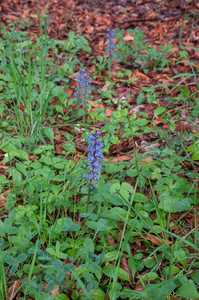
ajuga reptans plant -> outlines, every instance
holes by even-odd
[[[80,69],[76,77],[77,85],[76,91],[75,94],[76,99],[78,106],[85,106],[89,98],[90,92],[90,85],[91,83],[89,79],[89,76],[86,74],[85,69]]]
[[[87,178],[89,182],[89,186],[92,187],[93,187],[97,179],[98,180],[99,180],[102,172],[102,167],[100,164],[101,161],[103,161],[102,147],[105,145],[101,142],[100,136],[99,138],[100,131],[96,132],[98,133],[93,133],[89,135],[89,139],[85,141],[90,144],[89,145],[87,149],[87,151],[90,151],[87,158],[88,158],[89,162],[87,163],[86,164],[88,168],[88,173],[83,175],[83,178]]]

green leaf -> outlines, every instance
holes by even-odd
[[[122,170],[122,168],[123,170],[125,166],[122,164],[118,165],[114,163],[115,164],[113,164],[105,169],[107,173],[111,174],[116,173]]]
[[[22,263],[26,260],[27,256],[27,254],[23,253],[24,254],[20,254],[20,255],[16,257],[16,262],[18,263]]]
[[[174,250],[174,256],[178,262],[180,262],[185,268],[187,261],[187,256],[184,250],[180,248],[181,249]]]
[[[191,208],[190,203],[191,205],[191,199],[189,198],[184,198],[184,196],[182,194],[175,192],[170,193],[169,191],[164,191],[159,197],[160,202],[159,204],[159,208],[164,210],[167,212],[178,212],[190,209]]]
[[[127,211],[119,207],[114,207],[107,211],[103,213],[102,213],[101,217],[108,218],[116,220],[125,221],[126,219],[126,217],[128,213]]]
[[[96,231],[106,231],[108,227],[105,225],[106,223],[104,219],[100,219],[96,222],[92,221],[87,221],[86,225],[90,228]]]
[[[14,154],[14,156],[19,158],[20,159],[25,160],[29,160],[28,157],[27,151],[26,153],[25,151],[16,149],[17,150],[13,153],[12,151],[11,155]]]
[[[178,267],[174,266],[171,266],[171,268],[168,267],[166,270],[166,274],[171,274],[171,275],[179,273],[181,271]]]
[[[137,176],[137,169],[133,168],[129,170],[128,169],[127,174],[129,177],[133,177]]]
[[[132,186],[126,182],[123,182],[122,184],[122,188],[127,190],[133,192],[134,190],[133,186]]]
[[[137,119],[136,123],[137,123],[138,126],[145,126],[149,121],[148,120],[143,118],[144,119],[139,119],[141,118]]]
[[[133,200],[133,201],[138,202],[142,202],[143,203],[148,201],[148,200],[145,195],[139,193],[135,193]]]
[[[16,263],[13,265],[12,266],[10,270],[10,274],[12,275],[16,273],[18,267],[18,263]]]
[[[53,144],[54,141],[54,130],[53,132],[52,128],[48,127],[45,127],[44,130],[45,135],[50,139]]]
[[[150,272],[148,273],[147,273],[142,276],[141,277],[142,281],[154,280],[158,278],[158,275],[154,272]]]
[[[96,288],[95,288],[90,291],[89,292],[90,296],[95,300],[104,300],[106,296],[106,294],[98,287]]]
[[[52,93],[52,95],[56,97],[60,95],[61,94],[65,94],[64,90],[59,86],[55,86],[57,87],[53,88]]]
[[[71,142],[69,143],[67,143],[62,146],[67,152],[71,153],[75,152],[75,143]]]
[[[103,92],[103,97],[107,98],[112,99],[112,95],[111,92],[107,91]]]
[[[137,105],[141,105],[145,98],[145,94],[146,93],[142,92],[138,95],[137,100]]]
[[[35,300],[51,300],[55,299],[55,296],[53,295],[49,296],[49,294],[44,292],[37,292],[35,295]]]
[[[107,276],[111,278],[114,278],[116,271],[116,267],[111,264],[109,264],[105,266],[102,270],[103,273]],[[123,279],[129,282],[130,282],[130,280],[129,276],[127,272],[121,268],[119,268],[118,276]]]
[[[155,109],[154,113],[154,117],[155,117],[161,114],[166,111],[165,107],[159,107]]]
[[[69,298],[64,294],[60,294],[54,299],[57,300],[69,300]]]
[[[156,263],[157,262],[153,259],[147,259],[144,261],[144,265],[148,268],[152,268]]]
[[[195,161],[195,160],[199,160],[199,152],[198,151],[194,153],[192,157],[192,160]]]
[[[12,170],[13,180],[15,184],[20,185],[20,184],[22,180],[22,178],[21,173],[14,168]]]
[[[147,94],[147,99],[148,103],[156,103],[157,102],[155,98],[155,95],[153,94]]]
[[[190,283],[187,283],[182,286],[177,290],[176,295],[187,299],[189,300],[190,299],[195,299],[199,298],[199,294],[195,287]]]
[[[187,100],[189,96],[189,92],[187,88],[184,86],[183,87],[180,91],[181,92],[181,96],[182,100]]]
[[[119,191],[121,188],[120,183],[115,183],[113,184],[112,185],[109,192],[112,193],[116,193],[118,189]]]
[[[105,256],[102,260],[102,263],[109,261],[117,260],[115,259],[120,256],[118,254],[118,253],[115,249],[115,251],[107,252]]]
[[[199,154],[199,141],[198,141],[186,149],[186,152],[198,151]]]
[[[16,168],[21,172],[27,177],[28,177],[28,172],[27,174],[26,167],[21,163],[16,163]]]
[[[117,121],[121,118],[121,114],[120,111],[114,111],[113,110],[112,115],[113,120]]]

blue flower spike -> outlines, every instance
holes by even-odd
[[[104,145],[101,141],[99,134],[101,134],[101,132],[99,130],[98,132],[90,134],[88,140],[85,141],[88,143],[89,143],[89,145],[87,149],[87,151],[90,151],[87,158],[88,158],[89,162],[87,163],[86,164],[88,168],[88,174],[84,174],[83,177],[83,178],[87,178],[89,181],[89,186],[92,187],[93,187],[96,181],[100,179],[102,171],[102,167],[100,164],[101,161],[103,161],[102,147],[103,149]]]
[[[113,49],[115,48],[114,41],[113,43],[113,39],[115,36],[115,31],[113,28],[112,30],[108,29],[107,32],[107,45],[106,49],[109,55],[112,56],[114,53]]]
[[[76,91],[75,94],[76,99],[79,106],[85,106],[89,98],[90,90],[90,85],[91,83],[89,79],[89,76],[86,74],[85,69],[80,69],[76,77],[77,85]]]

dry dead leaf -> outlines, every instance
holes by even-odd
[[[110,245],[114,245],[115,244],[114,239],[111,235],[108,235],[108,242]]]
[[[138,71],[134,71],[136,72],[131,76],[130,80],[132,80],[138,77],[140,79],[145,81],[150,82],[150,78],[146,75]]]
[[[130,269],[128,265],[128,263],[126,257],[124,256],[121,260],[121,262],[120,267],[127,272],[130,278],[132,279],[132,277]]]
[[[117,157],[111,160],[111,162],[118,162],[131,160],[133,157],[127,156],[121,156]]]
[[[109,87],[109,84],[105,84],[101,89],[103,91],[108,91]]]
[[[11,300],[14,299],[15,295],[16,296],[15,294],[17,291],[19,287],[21,282],[18,280],[16,281],[15,281],[13,285],[9,288],[7,295],[7,299]]]
[[[112,112],[115,110],[111,108],[108,108],[104,111],[108,119],[109,118],[112,116]]]
[[[156,237],[154,237],[149,234],[148,233],[145,237],[145,239],[151,241],[154,245],[158,245],[158,246],[164,243],[165,242],[165,244],[169,244],[169,245],[173,243],[170,241],[166,241],[160,239]]]
[[[118,234],[117,238],[117,242],[120,242],[122,233],[124,231],[120,231]]]
[[[139,282],[134,289],[136,291],[143,291],[144,289],[144,288],[141,282]]]
[[[55,288],[48,294],[58,296],[59,294],[59,286],[57,285],[55,285]],[[45,282],[43,286],[42,291],[46,292],[44,291],[46,291],[46,286],[47,288],[48,283]]]

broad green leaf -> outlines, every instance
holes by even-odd
[[[197,151],[193,154],[192,159],[193,161],[198,160],[199,160],[199,152]]]
[[[44,292],[37,292],[35,295],[35,300],[51,300],[55,299],[55,296],[53,295],[49,296],[49,294]]]
[[[154,117],[155,117],[161,114],[166,111],[165,107],[159,107],[155,109],[154,113]]]
[[[69,300],[69,298],[64,294],[60,294],[54,299],[57,300]]]
[[[145,94],[146,93],[142,92],[138,95],[136,102],[137,100],[137,105],[141,105],[145,98]]]
[[[107,252],[105,256],[102,261],[102,264],[104,262],[116,260],[117,256],[118,258],[120,254],[120,252],[118,256],[118,253],[115,249],[115,251]]]
[[[14,168],[12,170],[13,180],[15,184],[20,185],[20,184],[22,180],[22,178],[21,173]]]
[[[107,276],[111,278],[114,278],[116,271],[116,267],[111,264],[109,264],[105,266],[102,270],[103,273]],[[130,282],[130,280],[129,276],[127,272],[121,268],[119,268],[118,276],[123,279],[129,282]]]
[[[181,271],[178,267],[174,266],[171,266],[171,268],[168,267],[166,270],[166,274],[171,274],[171,275],[179,273]]]
[[[199,298],[199,294],[195,287],[190,283],[188,283],[183,285],[177,290],[176,295],[187,299],[189,300],[190,299],[195,299]]]
[[[159,197],[160,202],[159,204],[159,208],[164,210],[167,212],[178,212],[190,209],[191,208],[190,203],[191,205],[191,199],[189,198],[184,198],[182,194],[175,192],[170,193],[169,191],[164,191]]]
[[[54,130],[53,132],[52,128],[48,127],[45,127],[44,130],[45,135],[50,139],[53,144],[54,141]]]
[[[154,280],[158,278],[158,277],[157,273],[153,272],[148,272],[150,273],[147,273],[142,276],[141,277],[142,281]]]
[[[73,153],[75,150],[75,143],[71,142],[69,143],[65,143],[62,147],[68,152]]]
[[[103,213],[102,213],[101,217],[108,218],[116,220],[125,221],[126,219],[127,213],[129,213],[125,210],[119,207],[114,207],[107,211]]]
[[[186,149],[186,152],[198,151],[199,153],[199,141],[197,141],[197,142],[190,146]]]
[[[148,200],[145,195],[139,193],[135,193],[133,201],[136,202],[142,202],[143,203],[148,201]]]
[[[134,190],[133,186],[132,186],[126,182],[123,182],[122,184],[122,188],[127,190],[133,192]]]
[[[106,294],[98,287],[96,288],[95,288],[90,291],[89,292],[90,296],[95,300],[104,300],[106,296]]]
[[[147,259],[144,261],[144,265],[148,268],[152,268],[156,263],[157,262],[153,259]]]
[[[145,126],[149,121],[148,120],[143,118],[144,119],[140,119],[140,118],[136,120],[137,125],[140,126]]]
[[[118,189],[119,191],[121,188],[120,183],[114,183],[111,187],[109,192],[112,193],[116,193]]]
[[[185,267],[187,263],[187,256],[184,250],[182,249],[176,249],[178,250],[174,250],[174,256],[178,262],[179,262]]]

